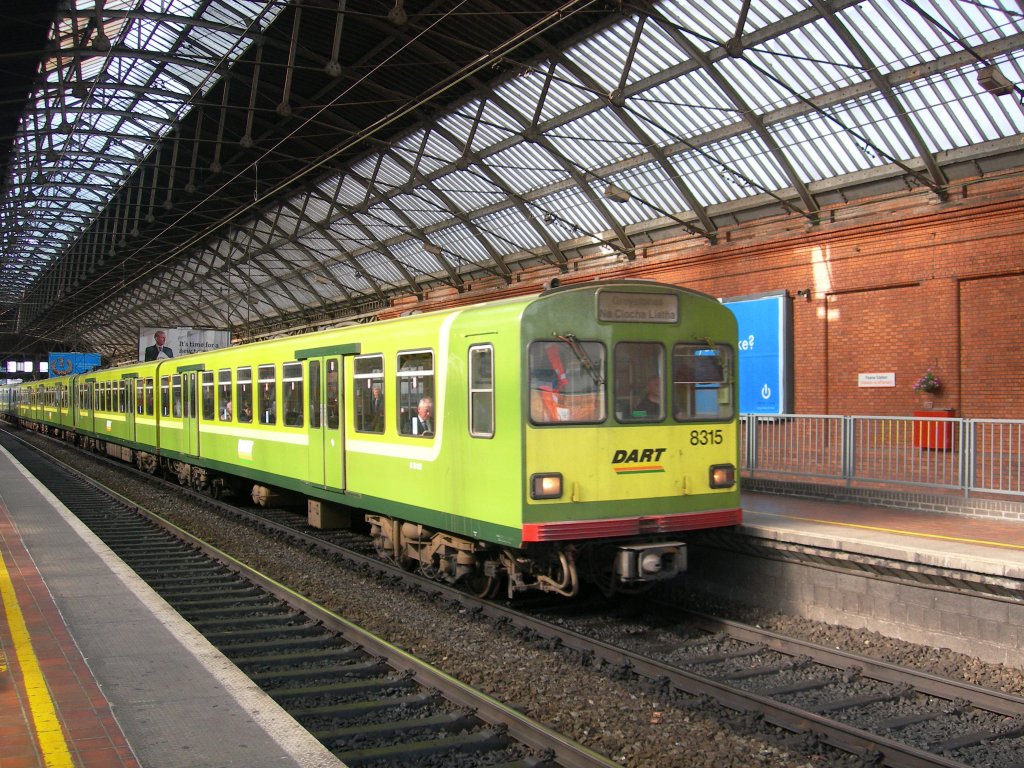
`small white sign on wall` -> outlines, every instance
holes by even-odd
[[[895,372],[888,372],[886,373],[858,373],[858,387],[896,387]]]

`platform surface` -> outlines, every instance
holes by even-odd
[[[898,561],[1000,577],[1024,579],[1024,522],[1014,519],[973,518],[960,515],[758,493],[743,493],[741,500],[744,515],[743,532],[751,536],[796,544],[822,547],[869,557],[880,557]]]

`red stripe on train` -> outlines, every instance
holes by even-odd
[[[731,509],[657,516],[544,523],[524,523],[522,533],[522,542],[539,542],[624,537],[696,530],[742,524],[742,509]]]

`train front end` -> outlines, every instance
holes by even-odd
[[[740,524],[736,348],[737,330],[734,315],[712,297],[672,286],[638,281],[621,281],[557,288],[544,294],[523,313],[523,369],[526,380],[522,546],[535,566],[546,562],[540,588],[572,596],[582,581],[593,581],[606,592],[638,591],[686,570],[685,532]]]

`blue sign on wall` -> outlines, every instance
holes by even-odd
[[[739,331],[739,404],[741,413],[760,415],[780,415],[791,410],[791,395],[789,381],[791,351],[789,341],[788,303],[785,291],[745,298],[728,299],[722,302],[736,315]]]
[[[101,354],[93,353],[49,353],[49,377],[55,377],[87,372],[99,366],[101,362]]]

